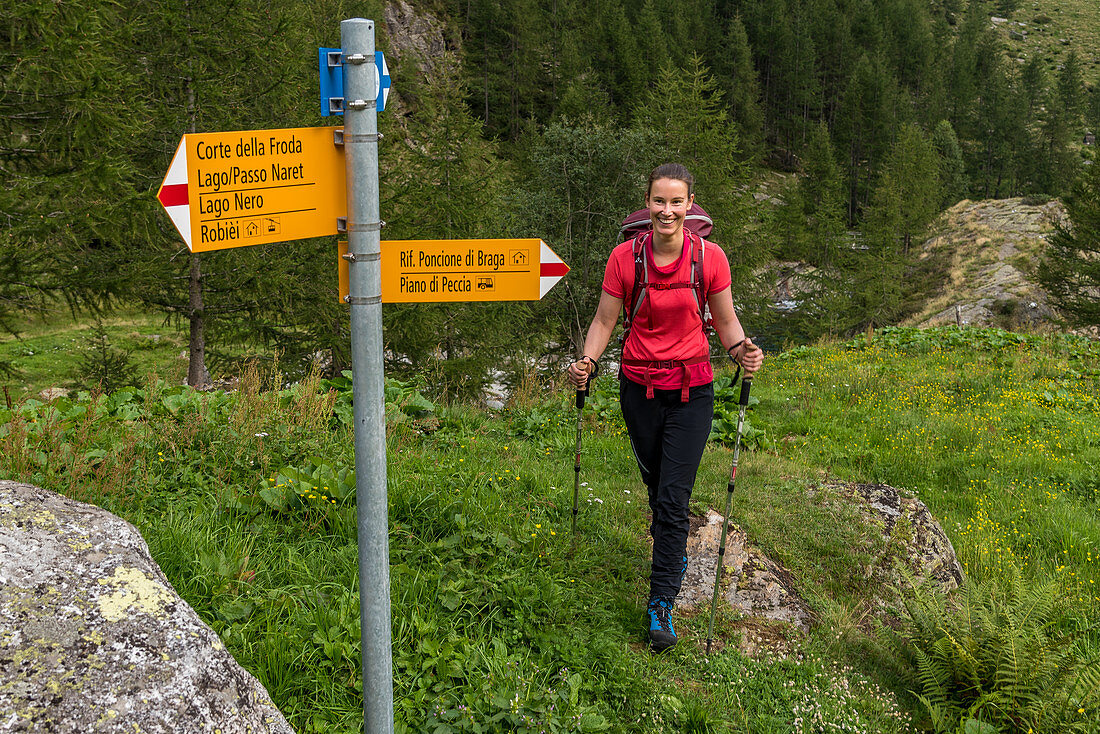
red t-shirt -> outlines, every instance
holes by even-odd
[[[660,290],[647,287],[645,298],[635,318],[623,349],[623,358],[654,361],[676,360],[682,361],[709,354],[709,342],[702,328],[694,287]],[[624,300],[633,287],[634,275],[633,240],[628,240],[615,247],[608,260],[602,289],[610,295]],[[691,239],[685,230],[683,249],[679,260],[664,268],[658,268],[654,262],[648,236],[645,249],[650,283],[691,283]],[[732,284],[728,259],[720,247],[704,239],[703,284],[707,296],[721,291]],[[623,364],[622,370],[627,378],[640,384],[645,384],[648,369],[654,387],[661,389],[679,389],[682,382],[682,368],[650,368]],[[713,371],[709,360],[688,366],[690,387],[713,382]]]

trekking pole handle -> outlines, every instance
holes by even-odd
[[[590,391],[591,375],[585,381],[584,389],[578,389],[576,395],[576,406],[578,410],[583,409],[586,397],[587,397]]]
[[[747,406],[749,403],[749,397],[752,380],[752,375],[747,375],[742,379],[739,400],[739,406]]]

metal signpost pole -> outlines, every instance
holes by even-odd
[[[379,207],[375,45],[374,21],[358,18],[341,21],[341,38],[344,67],[345,121],[344,139],[346,163],[348,260],[350,264],[349,292],[353,378],[359,577],[363,673],[364,731],[373,734],[393,734],[393,709],[387,491],[382,334],[380,216]]]

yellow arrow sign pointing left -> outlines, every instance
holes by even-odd
[[[333,139],[339,128],[319,127],[188,134],[183,136],[157,197],[192,252],[199,252],[337,234],[337,219],[347,215],[344,151]]]

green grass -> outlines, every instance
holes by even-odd
[[[1100,82],[1100,5],[1091,0],[1031,0],[1020,4],[1008,20],[1027,24],[1021,28],[1010,23],[999,26],[1000,32],[1004,34],[1010,58],[1030,58],[1037,54],[1046,61],[1045,68],[1052,79],[1057,75],[1058,69],[1069,50],[1076,50],[1085,82],[1094,84]],[[1027,31],[1023,40],[1009,38],[1009,30]]]
[[[529,400],[502,413],[431,404],[410,385],[387,385],[390,547],[395,710],[400,731],[826,732],[821,722],[847,723],[850,731],[908,732],[922,715],[907,674],[866,618],[862,570],[873,559],[873,536],[819,483],[822,476],[888,482],[922,498],[941,521],[973,578],[993,579],[1015,567],[1034,583],[1057,580],[1068,599],[1068,619],[1096,624],[1100,495],[1094,469],[1100,461],[1100,349],[1083,341],[952,330],[884,330],[873,341],[796,349],[771,358],[755,382],[749,448],[742,455],[733,517],[753,541],[788,568],[819,622],[807,639],[778,627],[794,652],[751,661],[729,644],[705,657],[706,612],[677,616],[681,645],[657,657],[645,648],[644,599],[648,569],[647,508],[615,402],[613,380],[601,379],[586,409],[581,505],[575,549],[570,534],[576,412],[567,393]],[[353,466],[347,383],[307,380],[287,391],[278,377],[250,371],[235,394],[200,394],[161,382],[107,396],[26,402],[11,413],[0,408],[0,473],[107,507],[137,524],[176,590],[221,634],[235,657],[261,680],[298,731],[357,731],[361,724]],[[704,454],[694,504],[722,507],[732,451],[716,442]],[[716,628],[723,641],[735,640],[747,623],[723,609]]]
[[[95,388],[88,373],[80,369],[80,358],[92,352],[96,326],[85,317],[74,318],[66,310],[29,321],[18,335],[0,334],[0,381],[13,401],[35,395],[48,388],[61,388],[71,390]],[[142,312],[123,312],[104,316],[101,322],[111,347],[127,354],[134,372],[142,383],[153,372],[171,382],[180,382],[186,377],[187,359],[178,357],[187,347],[187,336],[171,326],[165,325],[162,318]]]
[[[767,388],[761,413],[774,420],[773,431],[795,438],[785,444],[797,460],[826,467],[848,478],[888,483],[914,492],[961,542],[963,559],[971,572],[982,574],[1006,559],[1037,575],[1047,573],[1073,558],[1080,564],[1072,569],[1082,601],[1099,601],[1100,561],[1092,551],[1100,540],[1100,489],[1095,478],[1100,459],[1100,431],[1096,345],[1079,339],[1026,337],[995,330],[887,330],[869,347],[858,340],[838,348],[796,350],[781,357],[780,383]],[[783,409],[793,402],[801,404],[793,411]]]

